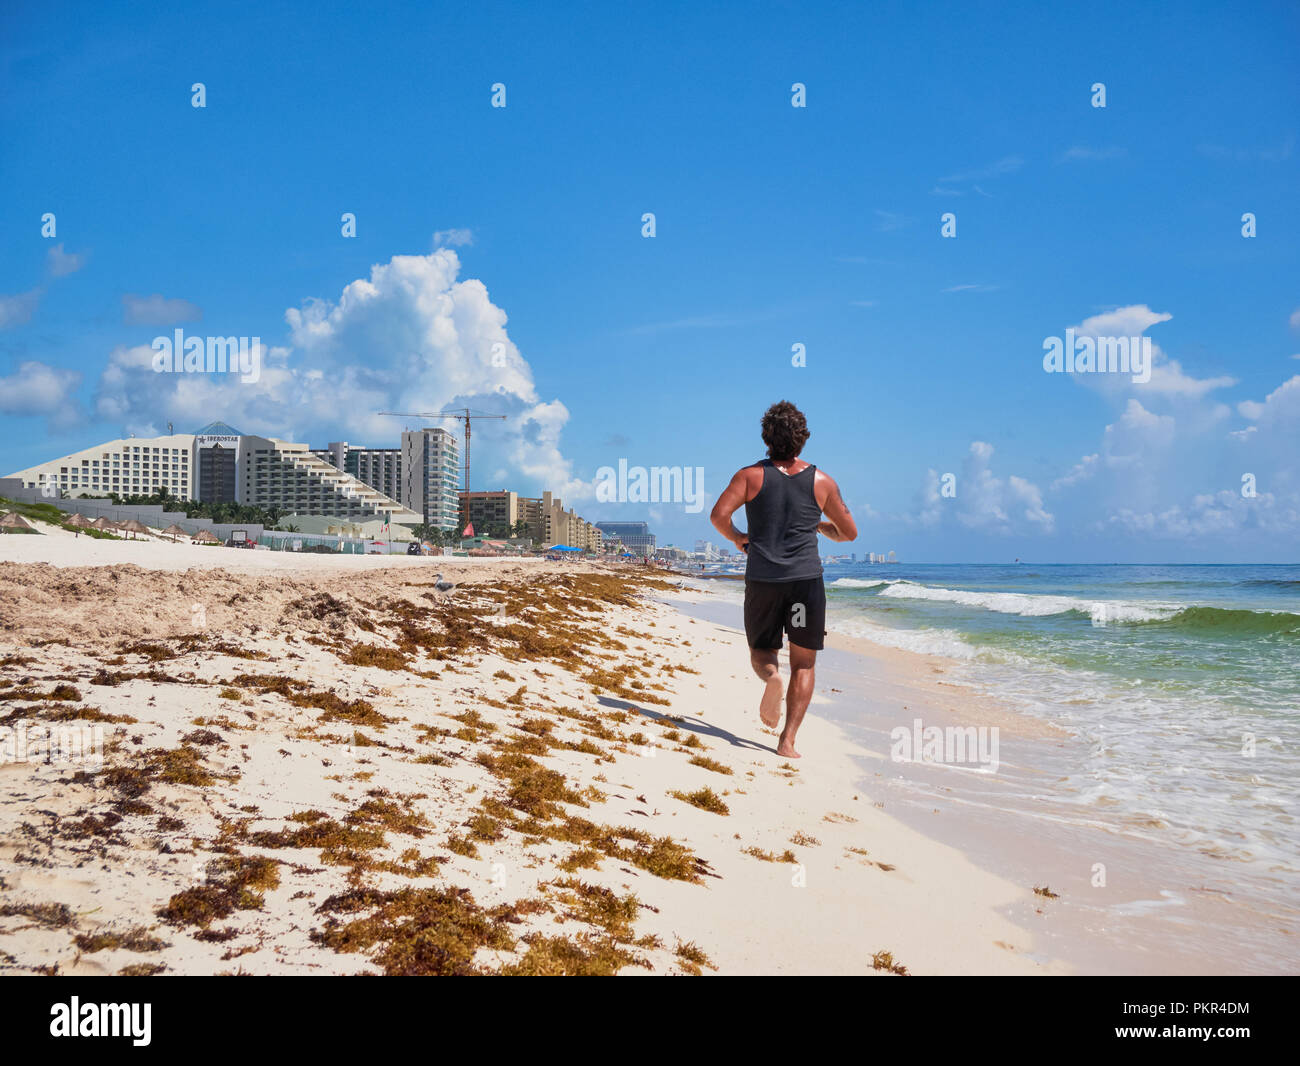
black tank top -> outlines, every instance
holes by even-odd
[[[816,467],[811,464],[797,474],[787,476],[768,459],[757,464],[763,469],[763,484],[758,494],[745,504],[749,541],[746,569],[746,580],[777,582],[804,580],[821,576],[822,570],[817,541],[817,526],[822,519],[822,511],[815,499],[814,490]]]

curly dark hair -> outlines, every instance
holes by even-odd
[[[798,457],[810,436],[805,417],[793,403],[784,400],[772,405],[764,414],[761,423],[762,440],[767,446],[769,457],[774,460],[792,460]]]

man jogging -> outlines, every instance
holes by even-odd
[[[786,758],[799,758],[793,743],[813,693],[816,653],[824,647],[826,599],[817,538],[818,532],[836,542],[854,541],[858,530],[833,478],[798,457],[810,435],[803,414],[792,404],[783,400],[766,410],[760,426],[769,458],[737,471],[711,511],[711,522],[720,533],[747,554],[744,619],[753,670],[766,685],[760,704],[760,718],[771,729],[779,724],[783,690],[777,662],[783,633],[790,638],[790,681],[785,695],[786,715],[776,752]],[[731,516],[744,505],[749,532],[737,531]]]

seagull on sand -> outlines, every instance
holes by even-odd
[[[436,574],[434,587],[439,592],[444,594],[450,591],[455,587],[455,583],[445,581],[441,572]]]

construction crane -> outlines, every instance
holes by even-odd
[[[473,420],[506,420],[508,416],[475,412],[467,408],[459,412],[420,412],[416,413],[402,412],[378,412],[379,415],[399,417],[418,418],[424,420],[454,418],[462,421],[464,425],[464,491],[465,495],[464,514],[459,526],[462,531],[468,524],[469,511],[471,424]]]

